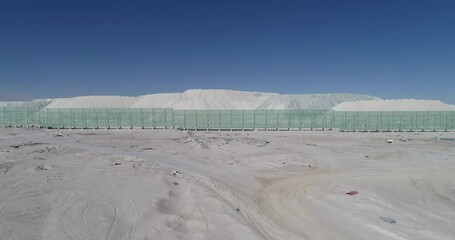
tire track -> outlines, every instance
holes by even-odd
[[[86,221],[85,217],[86,217],[88,209],[92,207],[93,207],[94,203],[92,202],[90,203],[85,205],[85,206],[81,212],[80,214],[80,218],[85,227],[89,230],[89,232],[99,240],[101,240],[103,239],[99,236],[91,229]]]
[[[114,216],[112,221],[110,225],[105,239],[108,240],[110,236],[114,226],[115,226],[118,220],[117,215],[118,210],[116,205],[111,202],[113,201],[109,201],[109,204],[113,207],[114,211]]]
[[[132,239],[132,235],[136,227],[138,220],[138,213],[136,204],[127,196],[124,196],[125,199],[130,203],[133,208],[135,217],[134,217],[135,219],[128,232],[128,239],[130,240]]]

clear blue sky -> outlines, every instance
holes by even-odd
[[[4,0],[0,5],[0,99],[24,99],[86,95],[138,95],[150,93],[182,91],[189,88],[219,88],[287,93],[309,93],[342,92],[369,94],[385,98],[417,98],[436,99],[455,104],[455,1],[403,1],[399,0],[323,1],[171,1],[88,1]]]

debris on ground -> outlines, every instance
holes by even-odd
[[[39,149],[36,150],[31,153],[46,153],[51,152],[57,149],[55,146],[51,146],[51,147],[46,146],[45,148]]]
[[[50,170],[54,169],[50,166],[46,165],[38,165],[40,166],[36,166],[35,169],[38,170]]]
[[[352,191],[350,191],[345,194],[350,195],[351,195],[351,196],[359,194],[359,192],[354,190]]]
[[[0,164],[0,169],[4,169],[3,171],[5,175],[7,174],[9,170],[13,168],[15,164],[14,162],[8,162]]]
[[[379,217],[380,219],[387,223],[391,224],[395,224],[397,222],[395,220],[389,217]]]
[[[310,168],[313,166],[310,165],[306,165]]]
[[[121,159],[127,161],[132,162],[138,160],[138,158],[134,156],[122,156]]]
[[[114,163],[115,166],[121,165],[121,163],[119,162]]]
[[[14,145],[9,146],[16,149],[17,149],[21,147],[28,146],[42,145],[46,143],[32,142],[25,142],[20,144]]]
[[[173,171],[170,173],[174,176],[179,176],[183,174],[181,171],[177,170]]]
[[[56,133],[55,136],[56,137],[65,137],[73,135],[71,134],[73,133],[69,132],[64,131],[66,132],[60,131]]]
[[[235,211],[240,212],[240,209],[238,208],[236,208]]]
[[[268,142],[270,141],[264,140],[263,141],[256,143],[256,145],[254,146],[259,147],[264,147],[271,142]]]

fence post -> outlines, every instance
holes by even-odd
[[[288,130],[292,129],[291,128],[291,124],[292,110],[288,110]]]
[[[198,110],[195,110],[195,131],[197,131],[198,127]]]
[[[173,109],[171,108],[170,110],[172,114],[172,127],[174,130],[175,126],[175,114]]]
[[[183,116],[184,124],[183,122],[184,127],[183,125],[183,130],[186,130],[186,110],[183,110]]]
[[[154,110],[152,107],[151,111],[151,115],[152,125],[152,129],[155,129],[156,128],[155,123],[155,117]]]
[[[253,128],[255,131],[256,127],[256,110],[253,110]]]
[[[427,132],[431,131],[430,130],[430,113],[431,112],[427,111]]]
[[[232,111],[234,110],[230,110],[230,128],[232,132],[233,126],[232,115]]]

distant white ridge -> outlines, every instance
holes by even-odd
[[[396,100],[378,100],[366,101],[348,102],[344,102],[332,108],[336,111],[449,111],[454,110],[452,106],[437,100],[427,100],[405,99],[400,99]]]
[[[92,96],[69,98],[56,99],[49,104],[46,108],[162,108],[185,109],[199,109],[203,110],[208,109],[329,109],[340,103],[347,101],[372,100],[378,100],[379,98],[365,95],[337,93],[339,94],[304,94],[282,95],[275,93],[253,92],[226,90],[204,90],[197,89],[193,90],[188,90],[182,93],[169,93],[153,94],[136,97],[104,96]]]
[[[411,99],[383,100],[379,98],[366,95],[343,93],[315,94],[283,94],[260,92],[253,92],[217,89],[213,90],[192,89],[187,90],[182,93],[166,93],[152,94],[135,97],[117,96],[85,96],[70,98],[48,99],[40,99],[31,101],[11,102],[0,102],[0,107],[5,106],[46,106],[46,108],[171,108],[179,110],[190,109],[198,110],[221,109],[245,110],[252,109],[333,109],[336,111],[448,111],[455,110],[455,106],[446,104],[440,101],[434,100],[419,100]]]
[[[65,98],[61,98],[52,100],[50,104],[45,107],[47,108],[128,108],[132,106],[136,102],[141,98],[139,97],[134,97],[112,96],[81,96],[83,97]]]

